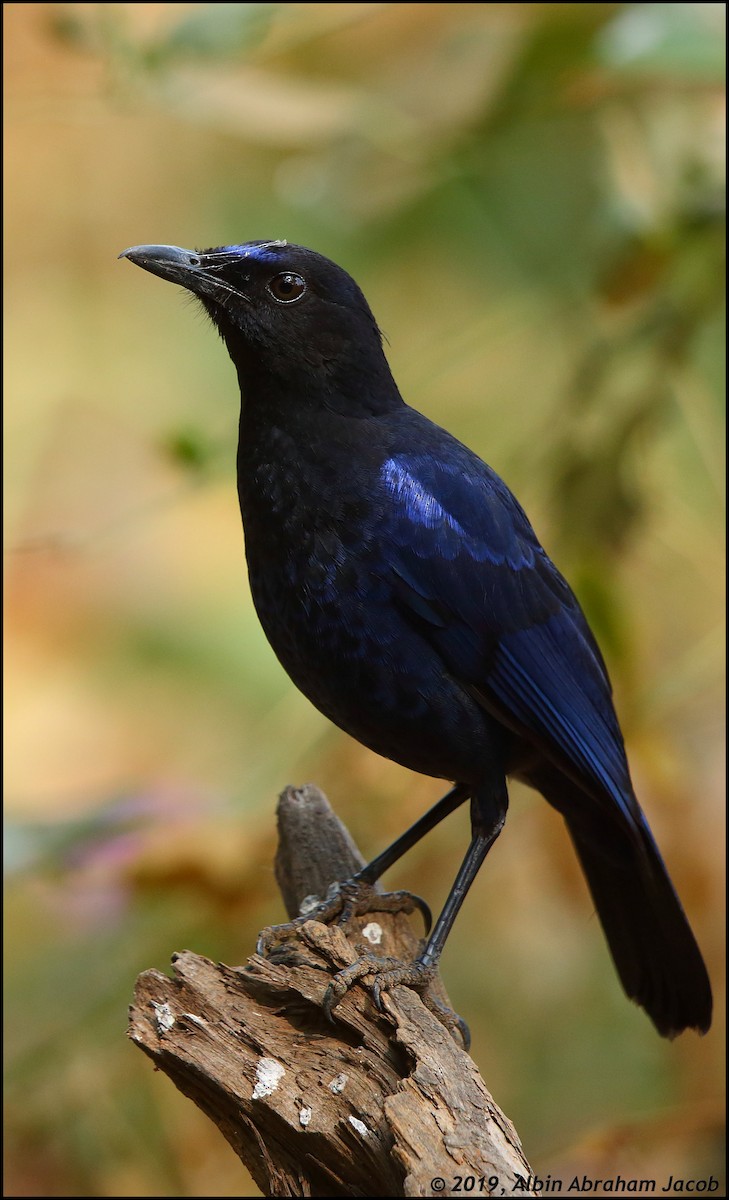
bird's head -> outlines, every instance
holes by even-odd
[[[244,388],[262,374],[298,384],[308,380],[331,395],[358,375],[378,377],[381,389],[383,370],[389,376],[376,321],[358,285],[342,268],[314,251],[279,240],[230,245],[201,251],[166,245],[145,245],[129,248],[120,255],[161,278],[180,285],[199,298],[226,343]]]

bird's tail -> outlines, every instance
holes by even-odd
[[[626,994],[644,1008],[661,1035],[671,1038],[691,1027],[704,1034],[710,1027],[712,1010],[711,987],[702,955],[643,814],[636,805],[639,821],[630,829],[603,820],[595,822],[595,800],[583,793],[578,808],[572,802],[577,786],[563,777],[556,796],[552,779],[538,789],[563,813],[590,890],[614,962]],[[565,805],[565,791],[574,793]]]
[[[626,855],[607,858],[571,826],[569,820],[567,824],[580,861],[619,976],[627,995],[644,1008],[662,1036],[673,1037],[687,1028],[694,1028],[705,1034],[711,1023],[712,1001],[710,984],[704,962],[685,914],[652,838],[645,848],[636,848],[626,837]]]

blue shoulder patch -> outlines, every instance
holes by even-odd
[[[434,529],[443,524],[462,536],[466,536],[465,531],[454,517],[446,511],[433,494],[425,488],[422,482],[406,469],[401,460],[397,458],[391,458],[384,463],[381,472],[382,479],[391,494],[399,503],[404,504],[407,517],[411,520],[430,529]]]
[[[479,460],[452,464],[423,455],[404,456],[398,455],[388,459],[381,467],[381,480],[398,506],[398,515],[410,521],[410,532],[405,532],[403,545],[411,545],[412,526],[439,534],[437,541],[427,539],[427,550],[415,550],[425,556],[434,553],[449,561],[462,552],[476,561],[508,566],[515,570],[533,566],[539,547],[530,526],[503,483]],[[474,463],[480,468],[476,475]]]

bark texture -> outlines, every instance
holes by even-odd
[[[473,1194],[531,1195],[529,1167],[513,1126],[495,1104],[471,1059],[413,990],[399,985],[383,996],[383,1013],[376,1010],[366,980],[356,983],[337,1005],[332,1024],[321,1009],[324,994],[334,972],[358,959],[358,946],[406,960],[417,954],[419,942],[406,915],[378,912],[355,918],[344,928],[308,921],[265,958],[253,953],[245,966],[228,967],[187,951],[173,955],[173,977],[151,969],[139,976],[130,1017],[130,1037],[219,1128],[267,1196],[417,1196]],[[347,878],[364,863],[351,838],[317,788],[309,787],[284,791],[279,804],[279,845],[275,873],[291,917],[307,895],[323,895],[332,882]],[[438,980],[431,990],[440,1003],[450,1004]]]

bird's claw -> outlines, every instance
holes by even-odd
[[[274,945],[296,935],[303,925],[312,920],[327,924],[340,920],[344,905],[343,886],[335,883],[329,888],[326,896],[321,900],[315,897],[307,897],[302,903],[299,915],[286,922],[266,927],[259,934],[256,945],[256,953],[263,956],[270,952]]]
[[[424,924],[424,934],[427,938],[432,926],[432,914],[429,906],[422,898],[409,891],[401,891],[386,893],[375,893],[376,898],[370,911],[394,913],[402,912],[408,914],[417,911],[421,914]]]
[[[369,974],[376,974],[383,965],[397,960],[381,959],[365,951],[355,962],[337,972],[327,988],[322,1002],[322,1006],[327,1017],[333,1022],[333,1010],[357,980]]]
[[[327,924],[347,925],[354,917],[374,913],[401,913],[409,914],[417,910],[423,917],[426,937],[432,925],[432,915],[429,907],[423,899],[407,891],[381,893],[371,884],[355,877],[341,884],[332,884],[325,899],[302,904],[302,913],[290,921],[268,927],[260,932],[256,945],[256,953],[264,957],[277,944],[295,935],[305,923],[311,920]]]
[[[429,992],[429,986],[435,974],[435,968],[424,964],[417,960],[407,964],[396,958],[379,958],[365,951],[357,961],[338,972],[326,990],[322,1004],[326,1016],[333,1022],[333,1010],[357,980],[368,975],[374,975],[371,991],[374,1004],[380,1013],[384,1009],[382,998],[384,992],[401,985],[410,987],[419,992],[425,1005],[452,1034],[457,1030],[465,1051],[470,1048],[471,1039],[468,1025],[459,1015],[436,1000]]]
[[[337,924],[345,926],[353,917],[373,913],[402,913],[409,914],[417,910],[422,914],[426,937],[432,925],[432,916],[429,906],[421,897],[407,891],[380,892],[369,882],[355,878],[338,886],[341,909],[336,918]],[[313,919],[322,919],[317,917],[312,914]]]
[[[433,922],[429,907],[420,897],[405,891],[382,893],[366,880],[354,878],[342,884],[333,884],[324,899],[308,898],[302,905],[302,913],[290,921],[261,930],[255,949],[261,957],[271,953],[277,945],[296,935],[308,921],[313,921],[340,926],[346,925],[355,917],[371,913],[411,913],[417,910],[423,915],[426,936]],[[420,992],[426,1005],[451,1032],[457,1029],[466,1050],[471,1042],[468,1028],[462,1018],[433,999],[427,991],[436,969],[417,960],[407,963],[393,957],[377,957],[368,950],[360,948],[360,957],[353,963],[337,972],[325,992],[321,1007],[328,1019],[334,1021],[333,1010],[356,981],[370,975],[374,977],[371,992],[377,1011],[383,1012],[383,993],[399,985],[409,986]]]

